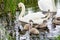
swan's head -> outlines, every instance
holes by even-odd
[[[18,5],[19,8],[23,6],[24,6],[24,5],[21,1]]]

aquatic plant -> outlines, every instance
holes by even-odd
[[[55,37],[55,40],[60,40],[60,35],[57,37]]]
[[[9,34],[6,30],[5,28],[0,26],[0,40],[14,40]]]

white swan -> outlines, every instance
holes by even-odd
[[[60,1],[58,0],[57,7],[57,15],[56,13],[55,17],[60,17]]]
[[[48,19],[50,17],[50,13],[48,13],[44,16],[48,16],[45,18],[43,18],[39,17],[44,15],[40,12],[36,14],[37,13],[30,14],[26,14],[28,15],[24,16],[25,12],[25,8],[24,4],[20,2],[18,5],[18,7],[22,7],[22,10],[19,16],[19,20],[24,22],[29,23],[29,20],[32,20],[35,24],[39,24],[43,23],[43,21]]]
[[[40,9],[44,11],[48,11],[48,8],[51,12],[55,12],[56,11],[56,7],[54,1],[55,0],[38,0],[38,5]]]

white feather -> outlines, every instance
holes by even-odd
[[[56,11],[56,9],[55,5],[54,0],[39,0],[38,3],[39,8],[44,11],[48,11],[48,9],[51,11]]]

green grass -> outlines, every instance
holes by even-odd
[[[55,40],[60,40],[60,35],[57,37],[55,37]]]

